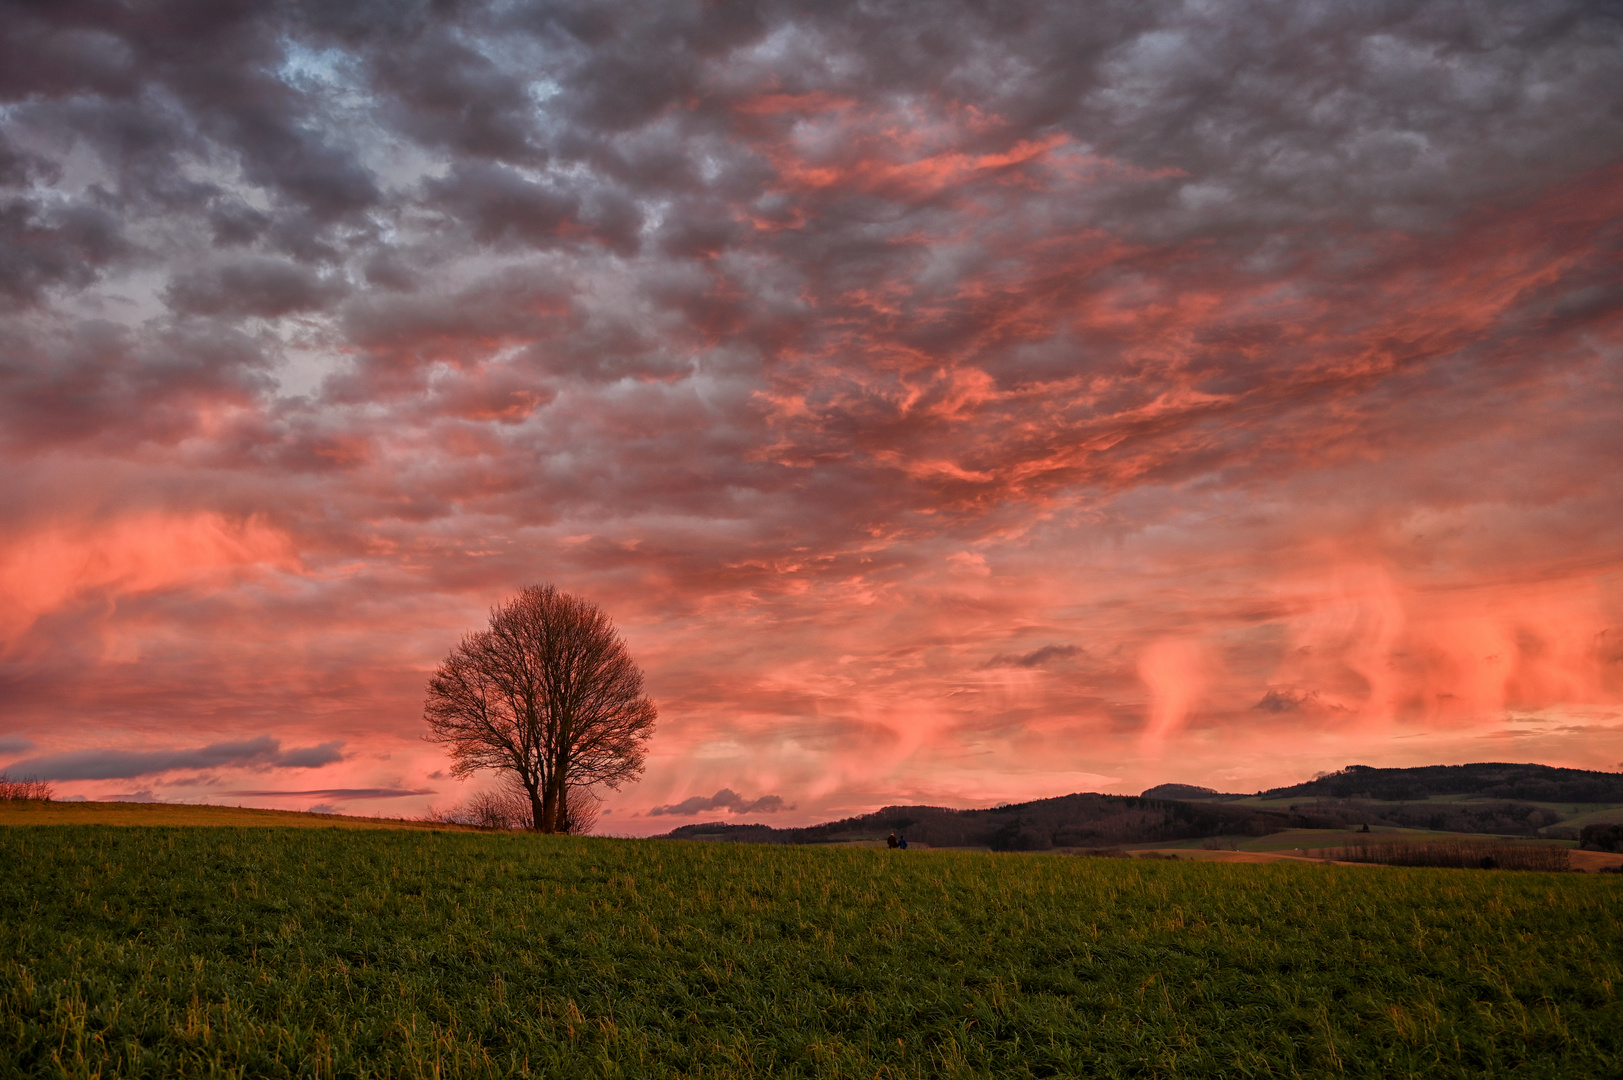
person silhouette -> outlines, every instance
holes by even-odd
[[[892,832],[887,838],[886,842],[888,848],[894,849],[900,846],[896,832]]]

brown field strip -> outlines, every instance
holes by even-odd
[[[374,818],[225,806],[152,803],[92,802],[22,802],[0,801],[0,825],[211,826],[374,829],[430,829],[460,831],[477,831],[468,827],[389,818]]]

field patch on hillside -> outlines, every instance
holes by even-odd
[[[13,1075],[544,1076],[561,1077],[1350,1076],[1615,1075],[1623,1070],[1623,877],[1273,864],[1255,865],[377,830],[45,827],[0,829],[0,1023]]]

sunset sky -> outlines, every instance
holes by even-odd
[[[522,585],[546,582],[601,603],[623,631],[661,713],[644,781],[610,794],[600,831],[644,835],[701,819],[801,824],[913,801],[966,807],[1175,781],[1248,792],[1343,766],[1522,761],[1614,770],[1623,765],[1623,16],[1615,2],[946,3],[133,3],[0,3],[0,769],[52,778],[58,794],[415,816],[472,794],[423,735],[423,685],[451,646]]]

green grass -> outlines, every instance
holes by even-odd
[[[1254,865],[584,839],[419,831],[60,826],[0,830],[0,1076],[155,1076],[956,1077],[960,1076],[1313,1077],[1615,1076],[1623,1072],[1623,877],[1281,864]]]

